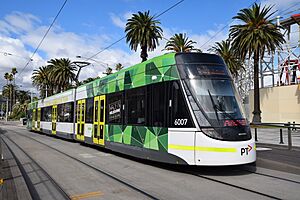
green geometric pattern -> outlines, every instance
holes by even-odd
[[[168,150],[168,128],[156,127],[134,126],[127,126],[122,129],[122,125],[106,125],[106,131],[107,129],[106,137],[107,135],[106,140],[112,142],[122,143],[128,145],[144,148],[160,151],[167,152]]]
[[[78,87],[87,91],[87,98],[120,91],[143,86],[150,84],[167,81],[178,80],[179,76],[176,65],[175,58],[175,53],[171,53],[156,57],[122,70],[116,73],[94,80],[94,81]],[[105,125],[105,140],[144,148],[167,152],[168,150],[168,129],[159,127],[130,126],[114,125]],[[29,103],[28,109],[32,109],[37,108],[37,102]]]
[[[96,80],[79,87],[79,88],[86,87],[83,89],[86,89],[88,98],[105,94],[112,93],[124,90],[138,87],[143,86],[154,83],[174,80],[178,80],[179,78],[178,72],[175,63],[175,53],[171,53],[160,56],[154,58],[122,70],[118,72]]]

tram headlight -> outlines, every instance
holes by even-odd
[[[204,128],[206,129],[202,129],[203,133],[212,138],[217,139],[223,139],[223,138],[215,129],[211,128]]]

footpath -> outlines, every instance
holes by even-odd
[[[288,132],[286,128],[282,128],[282,141],[280,141],[280,128],[257,128],[257,139],[256,143],[259,144],[264,144],[277,145],[283,147],[288,147]],[[293,146],[295,150],[300,149],[300,129],[296,129],[298,130],[292,130],[291,132],[292,144],[292,148]],[[255,138],[255,130],[253,127],[251,130],[253,138]]]

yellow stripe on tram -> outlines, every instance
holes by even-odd
[[[170,144],[169,143],[168,148],[172,149],[181,150],[194,150],[199,151],[216,152],[237,152],[237,149],[235,148],[228,148],[212,147],[202,147],[198,146],[194,147],[194,146],[176,145]]]

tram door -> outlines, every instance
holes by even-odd
[[[41,117],[41,108],[38,108],[37,113],[37,131],[40,131]]]
[[[35,130],[36,125],[35,121],[36,123],[36,109],[33,109],[32,116],[32,130]]]
[[[84,128],[85,124],[85,99],[77,101],[77,110],[76,108],[77,116],[77,128],[76,139],[83,141],[84,141],[84,132],[85,126]]]
[[[57,105],[53,105],[52,108],[52,134],[56,134],[56,129],[57,125],[56,127],[57,119]]]
[[[98,96],[94,98],[94,120],[93,137],[93,141],[95,144],[104,145],[105,124],[105,95],[101,95],[103,96]]]

